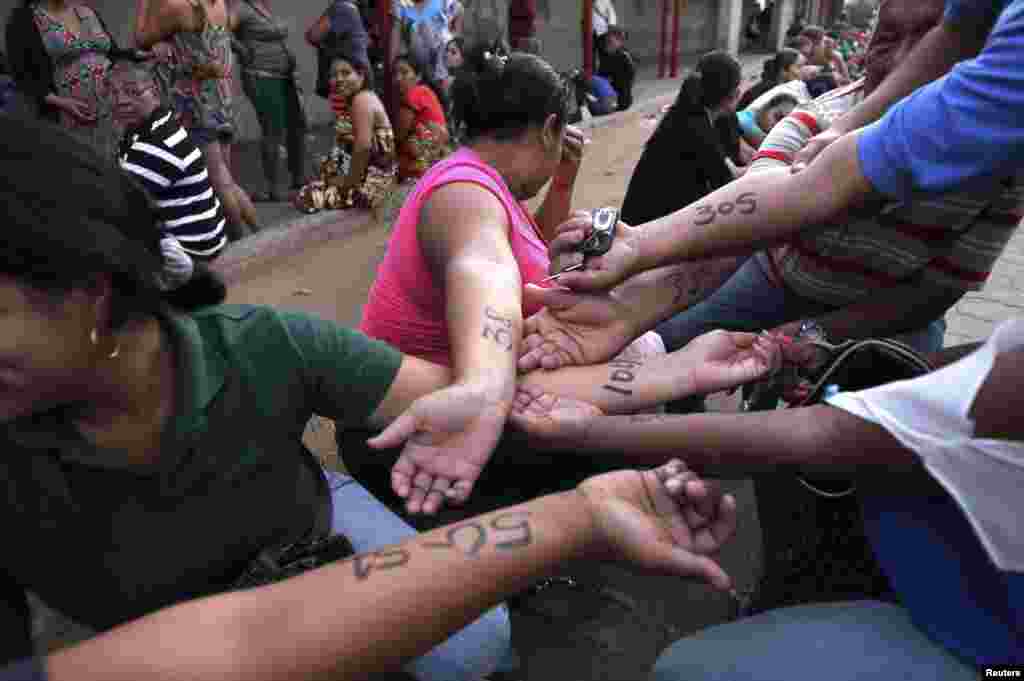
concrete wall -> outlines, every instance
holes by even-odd
[[[581,28],[582,0],[538,0],[540,37],[545,57],[560,70],[582,66],[582,43]],[[298,58],[299,79],[307,92],[307,110],[313,123],[325,123],[331,119],[330,111],[320,99],[311,93],[315,77],[315,54],[301,37],[307,26],[319,17],[328,0],[268,0],[275,12],[285,19],[291,29],[289,43]],[[739,26],[720,33],[721,14],[719,5],[735,5],[737,10],[753,0],[684,0],[685,7],[680,26],[680,54],[694,54],[725,46],[722,34],[738,34]],[[629,30],[631,48],[641,65],[657,61],[661,0],[616,0],[619,22]],[[467,10],[465,25],[467,36],[505,34],[507,19],[507,0],[463,0]],[[135,5],[134,0],[83,0],[97,9],[119,41],[130,45]],[[247,100],[238,89],[239,134],[244,140],[260,135],[254,112]],[[5,19],[17,0],[0,0],[0,11]],[[732,52],[739,49],[731,45]]]

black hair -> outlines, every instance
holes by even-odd
[[[362,91],[374,89],[374,83],[373,70],[368,62],[355,57],[351,51],[343,49],[330,49],[327,53],[329,61],[330,71],[332,73],[335,62],[342,60],[348,62],[352,68],[362,76],[364,80]]]
[[[708,109],[718,108],[722,102],[736,91],[742,79],[741,65],[733,56],[723,51],[712,51],[699,59],[694,71],[686,78],[681,86],[674,108],[682,104],[690,106],[698,106]]]
[[[825,30],[820,25],[808,25],[802,29],[800,36],[801,35],[811,40],[812,45],[818,45],[826,36]]]
[[[396,56],[393,65],[393,69],[400,61],[405,63],[420,77],[422,84],[426,85],[435,94],[442,106],[443,110],[448,110],[448,96],[435,80],[432,73],[420,59],[412,53],[403,53]]]
[[[713,51],[701,57],[694,72],[684,79],[675,102],[666,114],[647,143],[647,146],[662,144],[669,145],[673,144],[675,135],[689,116],[695,113],[706,116],[705,110],[716,108],[739,87],[742,75],[740,64],[735,58],[723,51]]]
[[[6,225],[0,237],[0,272],[47,294],[61,294],[90,283],[98,275],[110,275],[113,291],[111,327],[116,328],[127,322],[148,317],[166,305],[186,311],[223,302],[227,291],[222,281],[198,262],[191,282],[173,292],[162,292],[156,283],[165,266],[159,242],[162,235],[153,206],[145,191],[113,163],[102,160],[92,149],[54,125],[34,119],[0,114],[0,202],[5,208]]]
[[[798,62],[802,55],[798,50],[790,48],[784,48],[771,58],[764,61],[761,81],[778,84],[781,80],[782,74],[794,64]]]
[[[450,45],[455,44],[458,48],[460,52],[464,60],[466,56],[466,44],[464,38],[460,36],[456,36],[451,39],[448,42],[445,46],[445,51]]]
[[[793,106],[797,106],[799,102],[795,96],[789,93],[783,92],[772,97],[761,109],[765,111],[784,104],[792,104]]]
[[[549,63],[537,56],[518,51],[506,57],[486,49],[473,48],[467,56],[466,65],[459,71],[452,89],[454,104],[454,118],[464,125],[466,138],[470,140],[484,136],[505,140],[517,138],[530,127],[543,125],[550,115],[554,115],[558,124],[566,124],[570,107],[568,85]]]

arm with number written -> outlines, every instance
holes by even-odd
[[[735,530],[736,501],[688,472],[678,460],[655,470],[616,472],[587,480],[574,491],[546,497],[420,535],[403,544],[383,548],[266,587],[228,593],[179,605],[114,629],[84,643],[49,655],[45,675],[52,681],[189,680],[196,681],[296,681],[300,679],[363,679],[393,669],[425,652],[503,598],[548,575],[568,560],[619,560],[653,572],[703,578],[718,589],[729,589],[730,579],[712,557]]]
[[[445,499],[466,500],[499,438],[514,397],[518,349],[522,330],[521,277],[508,237],[509,227],[506,212],[493,193],[470,183],[454,183],[438,188],[424,205],[417,227],[418,242],[432,276],[445,295],[447,330],[450,343],[453,384],[445,390],[423,397],[369,444],[380,448],[407,443],[391,474],[395,493],[406,499],[408,511],[434,513]],[[449,407],[456,402],[473,404],[473,414],[451,414]],[[430,422],[425,415],[443,411],[450,414],[446,423]]]

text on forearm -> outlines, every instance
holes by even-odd
[[[634,391],[611,383],[627,384],[632,383],[636,378],[636,370],[643,366],[643,362],[638,360],[626,359],[620,356],[608,364],[612,369],[609,379],[609,383],[602,386],[605,389],[624,396],[631,396]]]
[[[491,306],[485,306],[484,310],[485,320],[482,333],[482,337],[486,339],[490,338],[500,347],[507,351],[513,350],[513,322],[510,318],[503,316]]]
[[[436,540],[419,542],[422,548],[431,551],[453,551],[465,557],[474,558],[480,555],[487,546],[492,546],[497,551],[510,551],[533,544],[533,532],[530,525],[528,512],[511,511],[497,514],[489,518],[470,521],[451,526],[444,531],[443,537]],[[356,555],[351,561],[356,579],[362,581],[368,579],[373,573],[398,569],[409,564],[414,556],[409,549],[398,547]]]

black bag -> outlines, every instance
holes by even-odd
[[[264,550],[253,560],[242,575],[232,584],[232,589],[236,590],[253,588],[280,581],[302,573],[352,556],[355,552],[349,540],[341,534],[315,540],[298,542],[280,547]]]
[[[751,600],[744,607],[742,613],[748,615],[797,604],[845,600],[870,599],[894,602],[896,597],[876,560],[863,528],[863,520],[855,478],[817,477],[781,472],[755,477],[754,485],[762,534],[764,571]],[[912,378],[929,372],[932,368],[921,355],[904,344],[891,340],[847,341],[839,345],[817,344],[830,352],[830,358],[815,379],[812,392],[799,407],[823,402],[828,385],[836,385],[845,391],[861,390],[897,380]],[[762,397],[761,404],[778,401],[777,394]]]

